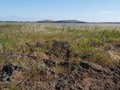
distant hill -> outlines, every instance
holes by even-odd
[[[87,22],[76,20],[60,20],[56,21],[50,20],[44,20],[42,21],[36,21],[39,23],[87,23]]]
[[[88,24],[120,24],[120,22],[88,22],[76,20],[60,20],[56,21],[52,20],[43,20],[39,21],[0,21],[0,23],[81,23],[85,24],[83,23]]]
[[[44,20],[40,21],[36,21],[39,23],[55,23],[55,21],[51,20]]]

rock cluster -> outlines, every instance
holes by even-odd
[[[112,68],[108,67],[104,67],[98,64],[89,61],[85,61],[84,59],[88,58],[92,56],[91,54],[81,55],[74,53],[74,57],[80,56],[80,57],[84,60],[78,61],[70,61],[69,59],[71,56],[71,47],[69,42],[61,41],[53,41],[52,47],[48,47],[46,52],[45,53],[39,52],[37,52],[33,49],[29,51],[31,52],[25,53],[1,52],[0,57],[4,58],[5,62],[6,63],[1,66],[0,67],[0,84],[2,83],[1,89],[5,88],[6,89],[4,85],[8,84],[8,82],[11,86],[15,81],[16,85],[16,89],[21,90],[120,90],[120,63],[115,67]],[[45,46],[40,43],[38,43],[32,46],[39,47],[43,47]],[[32,48],[28,42],[27,45]],[[16,64],[16,60],[18,61]],[[119,47],[119,45],[116,46]],[[53,57],[55,58],[50,58]]]

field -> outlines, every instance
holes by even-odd
[[[98,72],[105,69],[107,70],[106,72],[110,72],[107,78],[111,80],[111,82],[108,90],[112,89],[111,90],[115,88],[120,89],[120,34],[120,26],[101,25],[93,26],[60,26],[50,25],[32,24],[28,23],[30,24],[1,24],[0,27],[0,68],[1,72],[0,76],[1,78],[0,83],[0,87],[1,89],[6,88],[4,89],[8,88],[11,90],[25,90],[29,90],[33,90],[40,87],[43,88],[40,90],[46,90],[51,87],[51,90],[66,90],[67,87],[63,88],[64,87],[58,85],[58,83],[53,86],[48,84],[48,82],[52,84],[53,84],[54,80],[65,76],[64,74],[68,75],[76,70],[78,73],[78,71],[81,67],[84,68],[82,72],[83,72],[81,76],[82,79],[87,77],[96,78],[100,77],[99,78],[98,80],[105,79],[103,78],[98,75],[103,75]],[[90,69],[91,68],[94,73],[93,73],[89,73]],[[72,90],[77,90],[74,84],[74,89],[69,89]],[[114,81],[112,77],[118,79]],[[99,76],[98,77],[93,76],[91,75],[97,75]],[[111,77],[112,74],[111,73],[116,73],[112,76]],[[87,85],[82,88],[87,88]],[[104,73],[104,76],[108,74]],[[96,74],[95,73],[96,71],[98,73]],[[106,84],[107,82],[108,81],[104,82]],[[72,73],[73,77],[75,77]],[[68,81],[71,79],[67,79]],[[87,68],[90,67],[89,69]],[[78,82],[81,83],[83,82]],[[80,89],[83,90],[85,89]]]

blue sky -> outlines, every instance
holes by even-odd
[[[15,21],[13,20],[24,21],[32,21],[48,19],[57,20],[61,20],[74,19],[84,21],[97,22],[108,21],[113,22],[111,21],[118,22],[120,21],[120,0],[0,0],[0,20],[10,20]]]

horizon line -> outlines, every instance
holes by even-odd
[[[48,19],[45,19],[41,20],[0,20],[0,22],[36,22],[43,21],[47,21],[47,20],[52,22],[53,21],[68,21],[66,20],[71,21],[75,19],[67,19],[61,20],[63,19],[59,20],[54,20]],[[86,21],[74,20],[80,22],[93,23],[109,23],[113,22],[116,23],[120,23],[120,21]]]

